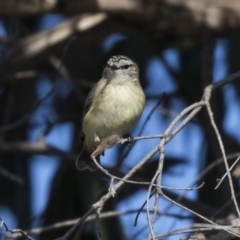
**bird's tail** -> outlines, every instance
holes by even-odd
[[[91,171],[96,171],[98,167],[96,165],[90,156],[90,155],[87,151],[85,147],[84,146],[80,154],[76,160],[75,164],[77,168],[79,171],[83,171],[83,170],[87,169]],[[100,156],[98,156],[97,155],[96,159],[99,163],[100,161]]]

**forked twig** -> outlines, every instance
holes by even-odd
[[[214,120],[212,111],[208,100],[206,103],[206,108],[207,106],[208,113],[210,117],[211,123],[213,127],[219,143],[222,154],[224,161],[227,173],[227,174],[229,181],[230,189],[232,197],[232,199],[234,203],[236,210],[238,214],[238,217],[240,217],[240,211],[237,203],[233,186],[232,178],[230,172],[230,171],[227,160],[223,143],[221,137]]]
[[[217,189],[218,188],[227,175],[227,171],[224,175],[219,181],[216,187],[214,188]],[[240,156],[239,156],[229,169],[230,172],[238,162],[240,160]]]
[[[10,233],[14,234],[18,233],[30,240],[33,240],[33,238],[32,238],[24,231],[20,229],[9,229],[7,225],[0,216],[0,225],[5,227],[6,232],[10,232]]]
[[[138,184],[149,184],[149,187],[146,201],[147,207],[147,215],[150,232],[148,239],[158,239],[159,236],[155,236],[153,230],[154,224],[158,211],[159,197],[162,196],[174,204],[193,214],[210,223],[209,228],[218,229],[223,230],[235,236],[240,237],[240,236],[232,231],[230,227],[221,226],[217,224],[205,217],[199,214],[171,199],[165,195],[162,191],[161,181],[162,177],[162,172],[164,161],[165,154],[164,149],[165,145],[199,112],[204,106],[207,108],[209,116],[215,132],[218,138],[218,140],[222,153],[226,167],[233,200],[235,204],[237,211],[240,216],[234,192],[232,185],[232,180],[230,175],[223,144],[220,135],[214,122],[213,115],[210,107],[209,102],[211,95],[213,89],[217,89],[216,85],[212,84],[205,88],[202,100],[184,109],[181,113],[176,116],[163,135],[157,135],[157,137],[161,139],[159,145],[157,146],[150,152],[136,165],[122,178],[117,177],[111,174],[105,169],[100,166],[96,161],[95,156],[105,149],[104,146],[99,152],[99,148],[92,156],[92,157],[99,169],[108,176],[110,177],[111,181],[110,187],[110,191],[101,197],[91,208],[77,224],[63,237],[57,240],[66,240],[67,238],[76,228],[81,226],[87,217],[95,211],[97,213],[96,218],[98,222],[99,212],[104,206],[107,200],[115,195],[116,191],[125,183],[132,183],[136,184],[137,183],[128,179],[136,173],[150,158],[158,152],[160,152],[159,161],[159,165],[157,170],[155,174],[150,183],[141,183],[139,181]],[[149,198],[153,195],[153,189],[156,189],[154,208],[152,217],[150,217]],[[176,125],[184,116],[184,118],[178,126],[174,128]],[[97,234],[98,239],[102,239],[99,233]],[[120,180],[116,183],[113,183],[115,179]],[[228,83],[225,78],[224,84]],[[229,78],[229,82],[233,80],[232,78]],[[105,146],[108,147],[112,144]],[[237,74],[236,77],[240,77]],[[217,86],[220,86],[219,82]],[[140,136],[139,140],[142,138]]]

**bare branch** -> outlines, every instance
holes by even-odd
[[[16,154],[34,154],[53,155],[57,155],[70,159],[76,159],[76,157],[77,155],[66,152],[56,148],[52,146],[47,145],[43,140],[32,143],[30,142],[15,142],[7,143],[5,142],[0,144],[0,153],[9,154],[13,155]]]
[[[99,225],[100,215],[102,209],[100,208],[99,207],[96,211],[95,218],[95,230],[97,238],[97,240],[102,240],[100,229]]]
[[[167,138],[162,138],[159,147],[160,156],[159,157],[159,165],[157,170],[152,180],[148,190],[147,199],[147,218],[150,231],[148,238],[148,240],[152,239],[154,240],[156,239],[153,230],[153,228],[156,216],[156,212],[157,206],[159,202],[159,196],[164,195],[161,189],[161,183],[163,166],[164,158],[164,147],[167,142],[181,129],[200,111],[203,106],[206,106],[214,129],[217,136],[224,160],[226,166],[227,172],[229,178],[229,182],[233,200],[237,211],[239,215],[239,209],[236,200],[231,177],[229,172],[229,168],[227,162],[223,144],[220,135],[216,126],[213,119],[213,114],[210,108],[209,101],[210,100],[214,84],[213,84],[206,87],[201,101],[199,103],[191,105],[191,106],[185,109],[174,119],[165,132],[164,135],[168,136],[171,132],[171,137]],[[157,190],[157,194],[155,196],[154,212],[152,218],[150,218],[149,200],[153,190],[153,185],[156,181],[158,185]],[[177,122],[188,112],[193,109],[194,109],[181,123],[172,133],[171,131]],[[235,81],[238,77],[238,75],[235,75]],[[233,79],[228,78],[231,82]],[[203,216],[199,215],[199,216],[204,218]],[[179,206],[176,202],[175,204]],[[198,216],[197,213],[194,214]]]
[[[12,130],[20,126],[21,126],[21,124],[25,123],[30,117],[41,105],[54,91],[55,89],[55,82],[52,87],[48,93],[41,99],[37,102],[37,104],[33,107],[32,111],[21,118],[17,121],[11,124],[9,124],[6,126],[4,126],[0,127],[0,133],[1,133]]]
[[[22,178],[10,172],[6,169],[0,166],[0,175],[1,175],[12,181],[21,185],[23,185],[25,182]]]
[[[169,232],[168,233],[156,236],[156,237],[158,240],[163,239],[169,236],[183,234],[183,233],[200,232],[216,230],[226,230],[236,231],[238,227],[238,226],[231,225],[229,226],[223,225],[225,226],[220,225],[214,226],[216,225],[207,224],[203,224],[195,223],[195,224],[183,227],[179,229]],[[215,236],[213,238],[209,237],[211,238],[208,237],[208,240],[215,239],[219,239],[217,240],[221,239]],[[221,238],[222,240],[225,239],[229,239],[229,233],[228,236],[224,236],[227,238]],[[223,233],[221,232],[222,233],[218,232],[222,235],[220,236],[223,236]],[[192,238],[195,239],[199,239],[197,238]],[[198,238],[201,239],[203,238]]]
[[[62,237],[54,240],[67,240],[70,235],[78,228],[84,223],[87,218],[88,217],[95,211],[100,208],[101,209],[102,209],[107,200],[111,198],[112,196],[110,192],[108,192],[108,193],[101,197],[99,201],[92,205],[92,206],[86,214]],[[158,148],[155,148],[148,154],[135,166],[123,177],[123,180],[126,180],[132,176],[137,170],[141,168],[141,166],[145,164],[158,150]],[[119,181],[118,183],[114,184],[114,187],[116,190],[121,187],[124,183],[124,181]]]
[[[220,1],[200,0],[202,1],[186,0],[182,1],[176,0],[154,1],[134,0],[131,1],[127,0],[116,1],[106,0],[98,0],[94,1],[84,0],[80,1],[76,0],[69,1],[47,0],[37,0],[33,1],[19,0],[0,0],[0,16],[20,16],[33,15],[52,12],[52,13],[73,14],[88,13],[105,12],[113,14],[119,14],[125,18],[135,22],[144,22],[145,25],[149,23],[149,28],[167,33],[171,34],[174,36],[198,36],[207,28],[220,32],[239,27],[240,17],[240,4],[238,0],[224,1]]]
[[[222,154],[224,161],[227,172],[227,176],[228,176],[231,193],[233,202],[234,202],[236,210],[238,214],[238,217],[240,217],[240,212],[236,198],[233,186],[232,178],[230,172],[230,171],[227,160],[224,147],[220,134],[216,125],[213,117],[213,113],[210,106],[209,100],[205,102],[207,103],[206,105],[211,122],[211,123],[213,127],[219,143]]]
[[[214,188],[217,189],[228,174],[227,175],[227,171],[224,175],[219,181],[216,187]],[[240,160],[240,156],[238,156],[238,158],[236,160],[229,169],[229,173],[231,171],[238,162]]]
[[[0,75],[8,75],[20,70],[21,69],[28,69],[40,62],[44,59],[48,58],[51,53],[54,53],[59,46],[69,40],[76,33],[82,33],[86,32],[90,29],[94,30],[94,27],[102,23],[107,17],[104,13],[99,13],[99,14],[83,16],[79,17],[74,17],[68,20],[54,28],[43,31],[26,37],[21,40],[18,40],[17,43],[7,50],[1,60],[0,65]],[[96,33],[92,33],[93,35],[84,36],[89,40],[89,37],[93,39],[96,37]],[[83,34],[81,37],[81,41],[85,40]]]
[[[1,226],[3,225],[5,228],[7,233],[8,232],[9,232],[13,234],[20,233],[21,235],[26,237],[27,239],[32,240],[34,239],[30,237],[27,233],[20,229],[9,229],[7,225],[3,220],[4,219],[0,218]]]

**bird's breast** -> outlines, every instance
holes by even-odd
[[[101,142],[101,140],[112,135],[116,134],[121,136],[130,131],[134,126],[140,117],[145,103],[145,96],[139,83],[131,82],[126,82],[122,84],[109,84],[101,91],[93,102],[91,107],[88,112],[85,116],[83,120],[83,126],[82,126],[86,141],[87,148],[94,148],[94,139],[99,138]]]

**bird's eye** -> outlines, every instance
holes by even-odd
[[[124,69],[127,69],[132,65],[125,65],[120,68]]]
[[[123,69],[127,69],[131,66],[133,65],[125,65],[119,66],[113,65],[108,67],[110,67],[110,68],[114,70]]]

